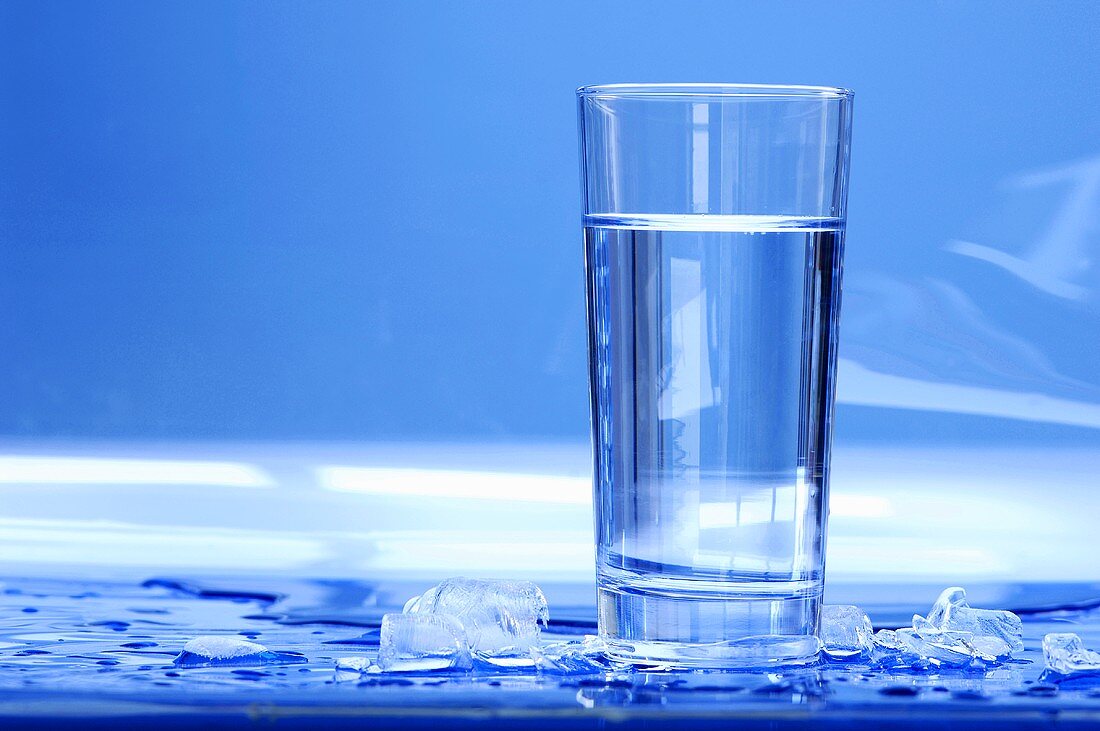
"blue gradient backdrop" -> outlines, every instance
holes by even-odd
[[[586,439],[588,432],[574,87],[619,81],[736,81],[844,85],[857,91],[838,437],[852,441],[1037,439],[1097,445],[1100,425],[1100,117],[1100,3],[604,2],[568,0],[542,3],[1,2],[0,24],[0,435],[15,437],[399,439]]]

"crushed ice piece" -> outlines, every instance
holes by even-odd
[[[1023,649],[1022,634],[1022,623],[1018,616],[1008,611],[975,609],[968,605],[965,591],[959,587],[949,587],[942,592],[926,617],[917,614],[913,616],[912,627],[898,630],[892,636],[884,635],[878,646],[885,650],[900,650],[912,652],[935,665],[950,667],[960,667],[975,663],[997,663],[1009,657],[1012,653]],[[890,647],[891,641],[896,641],[901,648]]]
[[[1007,644],[1012,652],[1023,650],[1022,631],[1022,622],[1016,614],[1005,610],[972,609],[967,602],[965,590],[959,587],[949,587],[942,592],[928,614],[927,622],[936,629],[952,631],[969,632],[976,637],[995,637]],[[914,616],[914,628],[919,630],[916,620]]]
[[[896,631],[896,637],[904,648],[937,665],[949,667],[962,667],[970,664],[973,660],[972,648],[967,641],[972,636],[968,634],[933,630],[917,630],[913,628],[903,628]]]
[[[608,670],[608,666],[601,661],[607,650],[607,644],[598,636],[588,635],[582,640],[566,642],[551,643],[531,648],[530,652],[536,669],[541,672],[554,675],[583,675],[601,673]]]
[[[365,657],[354,656],[348,657],[338,658],[335,663],[335,669],[334,680],[338,682],[357,681],[364,672],[371,672],[371,668],[374,668],[374,672],[380,671],[369,658]]]
[[[936,665],[946,667],[962,667],[970,665],[975,661],[986,663],[995,663],[1005,659],[1011,654],[1011,649],[1007,643],[997,637],[985,636],[977,636],[969,632],[946,630],[919,630],[912,628],[904,628],[896,631],[896,637],[903,647]]]
[[[973,635],[969,641],[976,658],[985,662],[998,662],[1007,658],[1011,655],[1012,649],[1008,643],[999,637],[987,635]]]
[[[912,628],[919,632],[936,631],[943,628],[941,628],[934,624],[924,617],[918,614],[914,614],[912,620]]]
[[[541,627],[548,623],[549,613],[545,597],[537,585],[528,581],[514,581],[467,579],[462,577],[447,579],[418,597],[411,598],[403,608],[406,614],[445,614],[456,618],[465,629],[470,648],[484,659],[528,656],[530,648],[537,646]]]
[[[337,670],[344,671],[365,672],[373,664],[370,658],[364,657],[354,656],[350,657],[337,658],[335,665]]]
[[[875,646],[887,650],[900,650],[905,648],[897,637],[895,630],[883,629],[874,633],[873,638],[873,642]]]
[[[529,669],[534,668],[536,663],[529,650],[528,654],[497,654],[475,653],[474,658],[481,664],[504,670]]]
[[[928,613],[928,620],[934,627],[945,628],[953,609],[961,607],[968,607],[965,590],[960,587],[950,587],[943,590]]]
[[[472,666],[467,636],[462,624],[454,617],[446,614],[435,613],[431,614],[385,614],[382,621],[378,666],[385,672],[400,672],[429,671],[453,669],[467,669]]]
[[[296,654],[272,652],[262,645],[234,637],[220,636],[199,636],[185,643],[182,652],[173,660],[176,666],[187,667],[234,666],[302,662],[306,659]]]
[[[1044,636],[1043,643],[1043,650],[1046,666],[1055,672],[1065,675],[1084,673],[1100,672],[1100,652],[1089,650],[1085,648],[1081,639],[1077,634],[1069,633],[1051,633]]]
[[[873,635],[872,663],[876,666],[884,668],[905,669],[913,669],[926,667],[928,662],[900,640],[895,630],[883,629]]]
[[[821,642],[821,651],[829,658],[835,660],[848,660],[869,656],[872,650],[873,627],[867,614],[858,607],[850,605],[823,605],[821,612],[819,638]]]

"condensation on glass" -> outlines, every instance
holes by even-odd
[[[595,505],[600,632],[619,658],[642,663],[727,667],[807,662],[817,655],[816,633],[823,584],[829,460],[852,101],[852,92],[837,88],[745,85],[608,85],[578,89],[587,277],[590,373],[595,454]]]

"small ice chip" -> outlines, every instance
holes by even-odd
[[[182,667],[198,667],[222,665],[253,665],[279,661],[279,657],[262,645],[234,637],[218,636],[199,636],[185,643],[182,651],[175,659],[175,665]]]
[[[371,660],[366,657],[353,656],[349,657],[338,658],[335,664],[338,671],[358,672],[365,672],[372,664]]]
[[[183,651],[212,660],[225,660],[260,654],[268,650],[260,644],[231,637],[217,636],[201,636],[187,642],[183,647]]]
[[[382,621],[378,666],[385,672],[412,672],[470,668],[471,660],[466,633],[461,623],[455,618],[445,614],[385,614]]]
[[[599,636],[589,635],[580,641],[549,643],[541,646],[531,648],[530,653],[536,669],[541,672],[554,675],[585,675],[605,672],[609,667],[600,661],[608,649],[606,644]]]
[[[371,667],[378,671],[377,666],[372,663],[370,658],[358,656],[338,658],[335,663],[335,669],[334,680],[337,682],[345,682],[358,680],[364,672],[369,672]]]
[[[1043,643],[1043,649],[1046,666],[1055,672],[1066,675],[1081,673],[1100,672],[1100,652],[1089,650],[1085,648],[1081,639],[1077,634],[1069,633],[1051,633],[1044,636]]]
[[[539,643],[540,625],[545,625],[549,618],[547,603],[542,591],[533,582],[451,578],[430,589],[421,596],[410,599],[403,608],[406,614],[445,614],[456,618],[465,629],[471,650],[490,662],[498,658],[528,656],[528,651]]]
[[[994,637],[1004,642],[1013,652],[1023,650],[1022,631],[1022,622],[1018,616],[1011,612],[1003,610],[972,609],[967,602],[965,590],[959,587],[951,587],[944,590],[936,601],[928,615],[927,622],[937,629],[970,633],[977,637]],[[920,630],[919,626],[914,616],[914,628]]]
[[[835,660],[846,660],[869,656],[873,647],[873,627],[867,614],[858,607],[849,605],[826,605],[822,607],[819,635],[822,646],[822,652],[829,658]]]
[[[873,636],[873,642],[875,646],[887,650],[899,650],[903,649],[903,645],[898,639],[895,630],[883,629],[876,632]]]

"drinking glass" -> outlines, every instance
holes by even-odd
[[[742,667],[805,663],[815,659],[824,570],[829,465],[853,92],[841,88],[728,84],[618,84],[578,89],[584,209],[590,377],[594,451],[599,632],[615,656],[626,661],[700,667]]]

